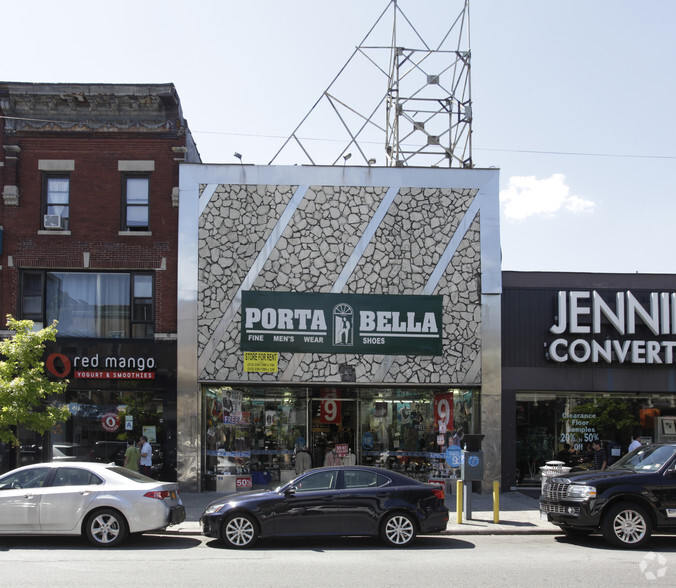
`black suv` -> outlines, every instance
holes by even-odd
[[[542,518],[553,523],[569,535],[583,535],[601,531],[606,541],[615,546],[630,548],[639,547],[649,540],[652,533],[676,533],[676,444],[654,444],[640,447],[628,454],[604,471],[589,471],[573,473],[551,478],[545,482],[540,500],[540,510]]]

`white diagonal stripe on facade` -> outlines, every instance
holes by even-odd
[[[201,373],[209,361],[218,344],[222,339],[227,329],[241,307],[241,294],[243,290],[247,290],[251,288],[278,242],[310,187],[305,185],[298,187],[276,224],[230,303],[217,325],[199,358],[198,365],[198,373]]]
[[[367,226],[359,241],[355,247],[332,288],[330,293],[341,293],[374,235],[381,224],[399,191],[399,186],[395,187],[390,187]]]
[[[433,294],[440,281],[459,246],[473,222],[480,209],[479,199],[475,196],[439,260],[422,290],[420,294],[425,295],[429,295]],[[394,360],[394,356],[389,355],[384,357],[375,372],[371,381],[373,383],[382,383],[390,369]]]
[[[475,197],[468,209],[434,269],[420,294],[425,295],[433,294],[448,266],[465,236],[480,209],[479,203],[479,199]]]
[[[200,217],[204,210],[210,201],[218,186],[218,184],[208,184],[199,198],[199,209],[198,214]]]
[[[341,293],[347,282],[357,266],[366,249],[385,217],[399,191],[399,186],[389,188],[363,233],[331,289],[330,293]],[[293,355],[279,381],[289,381],[302,362],[305,355],[304,353],[299,353]]]

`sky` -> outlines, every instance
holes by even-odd
[[[672,0],[470,0],[470,25],[473,165],[500,168],[501,241],[504,270],[633,273],[676,273],[674,260],[676,205],[676,39],[676,3]],[[86,0],[2,0],[0,6],[2,47],[0,80],[18,82],[123,83],[174,83],[203,163],[239,163],[233,153],[241,153],[243,163],[267,165],[345,65],[356,48],[389,5],[389,0],[190,0],[119,0],[113,4]],[[460,12],[461,0],[398,0],[401,10],[430,44],[436,43]],[[333,125],[319,115],[308,138],[319,146],[332,147]],[[355,68],[354,76],[365,76],[355,84],[365,102],[379,90],[379,79]],[[374,143],[377,165],[384,164],[384,155],[379,157]]]

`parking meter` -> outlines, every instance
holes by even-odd
[[[462,453],[461,478],[463,481],[463,487],[465,518],[469,521],[472,517],[472,490],[473,482],[480,482],[483,478],[484,460],[480,445],[485,435],[469,434],[465,434],[462,439],[463,450]]]
[[[474,434],[467,434],[462,437],[463,452],[463,456],[461,468],[461,479],[464,481],[479,481],[483,480],[483,465],[484,461],[483,454],[481,450],[481,445],[484,435]]]
[[[461,478],[463,482],[472,481],[479,481],[483,480],[484,459],[482,451],[463,451],[463,457],[461,465]]]

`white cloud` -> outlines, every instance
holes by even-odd
[[[501,206],[505,218],[509,220],[521,220],[533,216],[551,217],[563,210],[576,214],[593,212],[595,203],[580,196],[570,194],[570,188],[565,183],[565,176],[561,174],[554,174],[550,177],[545,179],[538,179],[533,176],[514,176],[509,179],[508,185],[500,194]]]

